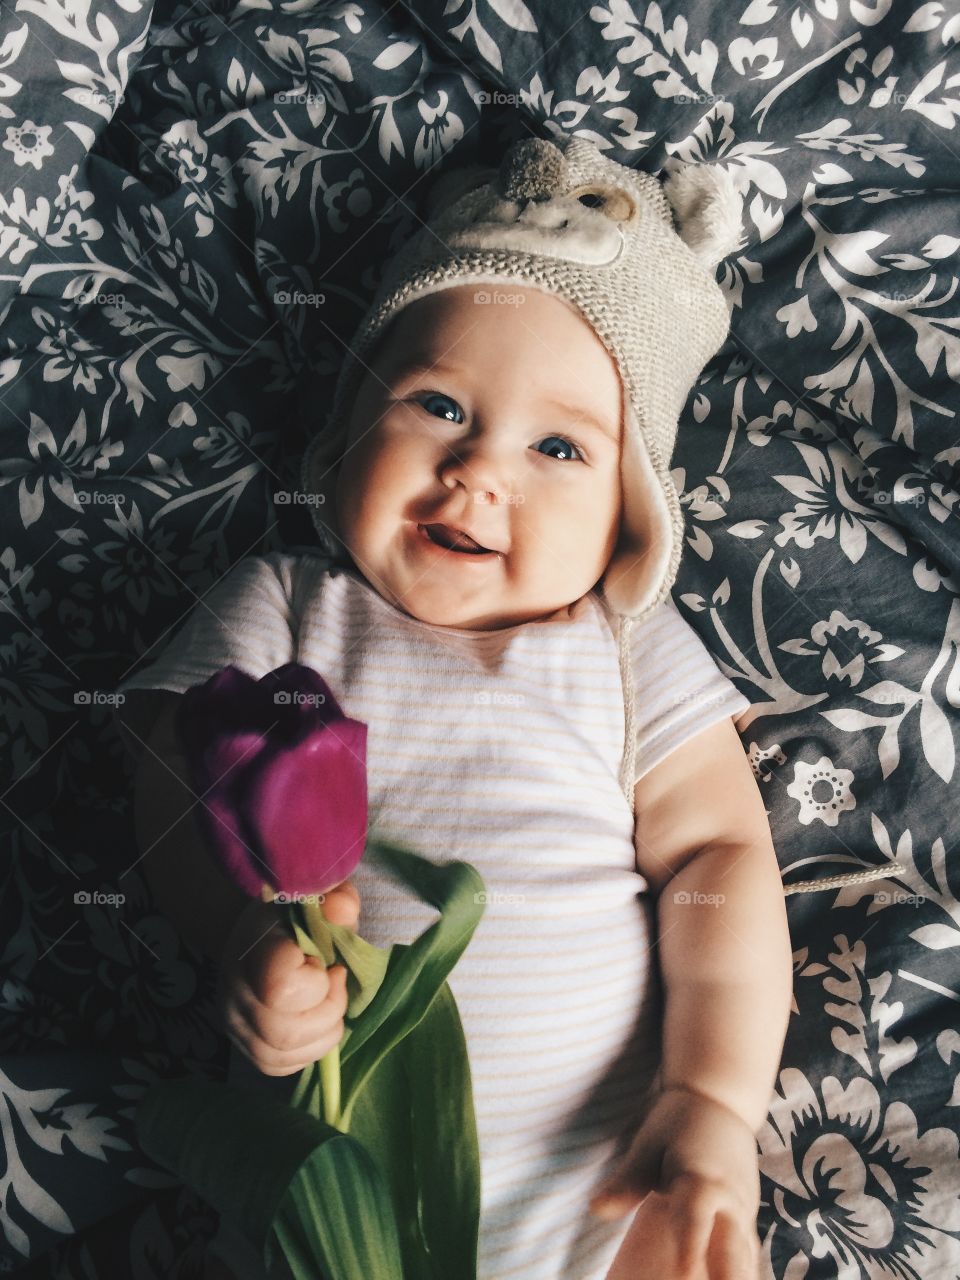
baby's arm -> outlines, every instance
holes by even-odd
[[[699,1249],[702,1266],[715,1212],[726,1216],[712,1247],[710,1278],[729,1274],[716,1266],[717,1249],[755,1251],[759,1183],[754,1136],[767,1116],[788,1023],[792,989],[792,955],[781,877],[762,800],[732,721],[727,719],[700,732],[636,783],[635,836],[637,867],[657,897],[658,947],[666,1001],[659,1092],[623,1167],[634,1167],[634,1177],[619,1178],[611,1216],[621,1216],[651,1190],[670,1186],[688,1221],[677,1247]],[[629,1231],[610,1277],[659,1275],[648,1251],[642,1260],[642,1237],[650,1238],[651,1223],[640,1218],[658,1212],[655,1195],[637,1215],[638,1232]],[[663,1263],[686,1275],[678,1260],[664,1255]],[[731,1226],[742,1238],[735,1246]]]
[[[265,1075],[288,1075],[317,1060],[342,1039],[347,1001],[345,968],[340,964],[326,970],[318,959],[306,956],[279,924],[277,907],[248,897],[229,880],[211,858],[192,812],[200,801],[189,787],[187,766],[173,725],[180,694],[151,692],[149,705],[136,690],[121,715],[123,739],[140,756],[135,783],[134,815],[142,868],[159,908],[175,922],[183,939],[218,963],[218,1016],[236,1045]],[[356,927],[360,898],[347,881],[326,894],[323,910],[332,922]],[[158,717],[148,733],[146,707]]]
[[[761,795],[733,724],[729,718],[705,729],[637,782],[635,840],[638,867],[657,896],[659,957],[666,995],[661,1088],[683,1087],[729,1107],[756,1133],[767,1116],[787,1028],[793,987],[791,946],[781,876]]]

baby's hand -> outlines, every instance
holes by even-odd
[[[617,1171],[614,1190],[608,1193],[612,1178],[591,1201],[591,1211],[605,1210],[598,1215],[614,1220],[639,1205],[605,1280],[758,1280],[759,1246],[755,1224],[759,1205],[759,1178],[755,1138],[747,1124],[725,1106],[690,1091],[670,1088],[660,1093]]]
[[[262,1073],[271,1076],[289,1076],[321,1058],[342,1039],[347,1005],[346,968],[340,963],[327,970],[320,958],[305,955],[279,922],[277,905],[252,900],[241,914],[224,944],[217,993],[218,1010],[225,1030],[230,1039]],[[347,880],[326,893],[322,913],[333,923],[355,928],[359,918],[359,894]]]

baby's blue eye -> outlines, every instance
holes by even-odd
[[[557,435],[551,435],[543,439],[546,441],[559,441],[561,445],[569,451],[571,448],[576,451],[576,455],[580,456],[574,460],[583,460],[582,452],[575,443]],[[544,443],[542,440],[540,443]]]
[[[427,393],[423,398],[424,401],[431,400],[442,400],[446,401],[450,404],[456,405],[456,402],[449,397],[440,393]],[[457,406],[458,412],[459,410],[459,406]]]
[[[569,456],[576,460],[585,461],[582,451],[576,443],[563,437],[551,435],[544,438],[540,445],[547,441],[559,441],[562,447],[566,448]],[[421,398],[421,402],[427,413],[431,412],[426,406],[427,402],[434,400],[445,401],[456,408],[457,413],[461,414],[462,421],[462,411],[452,398],[442,393],[425,393]],[[571,454],[571,450],[576,451]],[[448,421],[452,419],[447,417]],[[440,415],[445,417],[448,415]]]

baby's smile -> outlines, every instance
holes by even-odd
[[[340,535],[358,570],[384,598],[412,616],[439,627],[492,631],[541,618],[571,604],[597,585],[616,545],[621,511],[620,457],[622,393],[615,363],[589,325],[572,306],[541,290],[514,288],[506,295],[461,285],[416,300],[397,315],[378,345],[352,408],[347,445],[338,478],[336,504]]]
[[[473,556],[494,556],[500,554],[497,549],[485,547],[478,543],[471,535],[461,528],[441,523],[418,524],[418,530],[427,537],[432,544],[453,552]]]

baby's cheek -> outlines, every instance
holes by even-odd
[[[367,472],[377,471],[379,490],[388,489],[392,491],[422,493],[443,463],[456,456],[429,427],[419,424],[394,420],[391,424],[385,424],[371,450],[367,463]]]
[[[422,450],[395,432],[387,432],[374,428],[366,439],[359,442],[343,463],[338,498],[340,525],[346,540],[375,536],[378,529],[394,528],[398,517],[414,498],[424,493],[431,463]]]
[[[389,452],[389,446],[385,446],[381,430],[373,424],[365,428],[359,428],[348,440],[340,467],[339,490],[345,501],[355,504],[361,501],[367,492],[375,488],[376,472],[384,470],[384,454]]]
[[[581,486],[561,498],[565,536],[582,549],[596,549],[607,544],[611,533],[616,536],[619,529],[619,512],[612,502],[605,486],[593,483]]]

